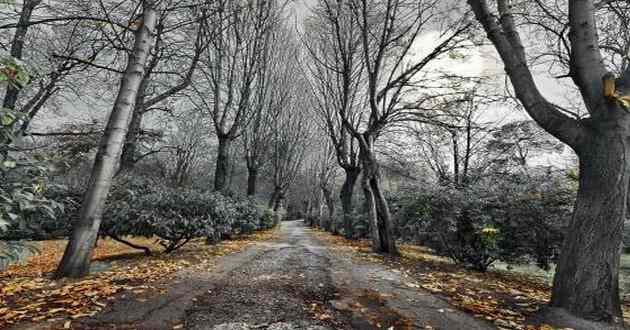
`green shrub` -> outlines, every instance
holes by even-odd
[[[269,229],[274,227],[274,212],[272,209],[266,208],[260,220],[260,227],[263,229]]]
[[[562,233],[571,213],[574,196],[574,190],[559,179],[545,176],[521,181],[485,182],[458,189],[451,187],[425,187],[404,193],[405,197],[398,199],[399,207],[395,214],[398,223],[400,237],[432,248],[437,254],[449,257],[456,262],[477,270],[484,271],[495,261],[499,260],[509,263],[526,263],[533,262],[546,270],[555,259],[563,239]]]

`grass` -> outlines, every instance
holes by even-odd
[[[548,272],[538,267],[534,264],[516,265],[510,265],[501,262],[497,262],[491,266],[490,270],[494,270],[511,273],[521,274],[538,278],[551,285],[555,271],[555,267],[554,264]],[[621,255],[621,262],[619,276],[621,294],[624,300],[630,300],[630,254],[625,253]]]

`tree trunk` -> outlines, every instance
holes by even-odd
[[[573,314],[587,319],[614,323],[623,322],[620,302],[618,278],[622,240],[623,224],[626,214],[630,170],[628,137],[630,137],[630,124],[628,119],[609,125],[597,125],[591,137],[576,150],[580,160],[580,174],[578,194],[570,227],[565,239],[554,279],[551,306],[564,308]],[[622,112],[620,108],[612,110]]]
[[[256,187],[258,176],[258,169],[254,168],[249,168],[248,166],[248,176],[247,195],[250,196],[255,196],[256,194],[257,187]]]
[[[459,187],[460,181],[460,175],[459,152],[459,146],[458,141],[457,134],[454,130],[453,132],[451,132],[452,143],[453,159],[454,170],[453,171],[453,182],[456,187]]]
[[[215,174],[214,187],[214,191],[223,191],[227,188],[228,182],[228,178],[230,166],[229,162],[230,160],[230,155],[231,139],[226,136],[219,136],[218,154],[217,154]]]
[[[268,203],[268,207],[269,209],[273,209],[275,205],[276,201],[276,200],[278,197],[278,189],[276,188],[275,187],[273,192]]]
[[[275,201],[273,208],[274,212],[276,212],[280,210],[283,206],[284,197],[284,193],[280,190],[279,190],[276,196]]]
[[[112,179],[119,161],[125,137],[131,117],[135,98],[142,78],[145,65],[150,50],[152,35],[155,25],[157,15],[152,1],[143,1],[143,25],[135,33],[135,41],[133,51],[129,57],[126,71],[121,82],[120,89],[97,154],[94,163],[88,189],[84,197],[79,220],[75,225],[70,239],[56,273],[56,277],[81,277],[88,274],[94,244],[98,234],[104,206],[112,183]]]
[[[379,221],[379,227],[378,227],[382,245],[381,250],[386,253],[393,254],[399,254],[396,245],[394,233],[394,227],[387,201],[381,188],[380,179],[380,174],[370,179],[370,183],[376,204]]]
[[[135,104],[129,129],[126,135],[124,146],[121,158],[121,169],[130,169],[134,167],[136,158],[138,137],[142,125],[143,113],[144,108],[142,104],[144,100],[144,90],[146,87],[147,79],[143,79],[139,89]]]
[[[26,37],[29,27],[28,23],[30,22],[32,14],[36,6],[40,4],[42,0],[26,0],[24,2],[18,23],[11,45],[10,55],[14,58],[20,60],[23,58],[23,51]],[[16,105],[20,89],[8,83],[2,107],[8,109],[14,110]]]
[[[364,194],[365,203],[365,207],[367,211],[369,227],[371,235],[372,243],[372,250],[375,252],[382,252],[382,245],[381,238],[379,230],[378,217],[374,195],[371,186],[369,177],[364,174],[362,178],[362,186]]]
[[[331,190],[326,187],[322,187],[322,191],[326,204],[328,211],[329,230],[334,234],[337,235],[338,231],[336,223],[334,217],[334,200],[333,195]]]
[[[393,225],[387,201],[382,191],[380,184],[380,176],[378,163],[372,149],[373,143],[371,136],[363,136],[361,141],[360,156],[363,166],[363,178],[362,183],[365,195],[372,235],[373,244],[372,249],[376,252],[383,253],[398,254],[393,233]]]
[[[340,192],[340,197],[342,205],[343,214],[344,230],[344,236],[348,239],[352,239],[354,235],[353,230],[352,216],[353,210],[353,199],[354,187],[359,176],[362,170],[358,167],[353,167],[351,168],[344,168],[345,172],[345,180]]]

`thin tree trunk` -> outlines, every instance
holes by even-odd
[[[257,185],[258,173],[258,169],[252,167],[248,167],[248,176],[247,195],[250,196],[254,196],[256,195]]]
[[[268,207],[269,209],[273,209],[276,203],[276,199],[278,198],[278,189],[276,188],[275,187],[273,192],[268,203]]]
[[[33,12],[36,6],[40,4],[42,0],[26,0],[24,2],[18,23],[11,45],[10,55],[14,58],[20,60],[23,58],[23,51],[25,43],[25,39],[29,28],[29,24]],[[3,102],[3,108],[14,110],[17,102],[20,89],[8,83]]]
[[[623,322],[619,293],[619,281],[618,277],[622,244],[623,223],[626,215],[630,170],[628,137],[630,125],[626,119],[621,127],[600,127],[586,143],[577,150],[580,161],[580,176],[578,193],[570,229],[566,236],[554,279],[551,306],[563,308],[574,314],[587,319],[616,323]],[[623,110],[614,109],[619,112]]]
[[[354,235],[353,230],[352,216],[353,210],[353,198],[354,188],[361,171],[361,169],[357,167],[353,167],[351,168],[344,168],[345,172],[345,180],[340,192],[340,196],[342,207],[343,212],[344,230],[344,235],[347,239],[351,239]]]
[[[230,166],[229,162],[230,160],[230,155],[231,139],[226,136],[220,136],[219,139],[218,152],[217,156],[215,173],[214,188],[215,191],[223,191],[227,188],[228,182],[228,178]]]
[[[94,163],[88,189],[84,197],[79,221],[75,225],[69,242],[56,272],[56,277],[82,277],[89,273],[89,268],[95,242],[99,231],[103,210],[121,154],[124,141],[131,117],[136,95],[141,82],[146,61],[150,51],[152,36],[156,21],[157,14],[152,1],[143,1],[143,25],[135,33],[135,41],[133,50],[129,57],[126,71],[122,79],[120,89],[97,154]]]
[[[144,105],[143,107],[144,93],[148,79],[144,78],[140,86],[138,94],[137,93],[135,104],[129,129],[126,135],[124,146],[121,158],[121,169],[129,169],[134,168],[137,150],[138,136],[141,129],[142,124]]]
[[[338,234],[338,231],[334,216],[334,199],[332,193],[332,191],[326,187],[322,187],[322,191],[326,204],[328,211],[329,229],[334,235]]]
[[[452,132],[451,133],[452,137],[453,159],[454,168],[453,175],[453,182],[456,187],[458,187],[460,183],[460,174],[459,153],[459,146],[457,137],[457,133],[454,131]]]

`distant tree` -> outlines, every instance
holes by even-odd
[[[495,166],[508,169],[516,166],[526,174],[529,174],[529,166],[528,162],[530,159],[544,155],[556,154],[561,153],[564,149],[565,145],[543,130],[534,122],[530,120],[524,120],[506,124],[493,131],[486,147],[492,156],[492,161]]]
[[[359,157],[359,144],[357,139],[342,122],[346,121],[357,130],[362,115],[356,108],[363,107],[365,88],[363,79],[364,69],[356,20],[350,14],[350,8],[335,1],[321,0],[306,24],[308,29],[304,42],[309,52],[310,58],[306,64],[311,78],[311,86],[317,102],[314,108],[317,117],[322,123],[332,144],[338,165],[344,170],[345,178],[339,196],[343,208],[344,224],[344,233],[347,238],[353,238],[352,219],[354,189],[361,172],[361,163]]]
[[[207,80],[209,91],[209,100],[201,100],[209,112],[214,124],[214,129],[218,142],[214,187],[217,192],[227,188],[230,165],[230,149],[234,140],[240,136],[254,114],[251,105],[256,78],[263,60],[265,45],[273,26],[278,22],[280,11],[277,1],[253,1],[248,3],[237,0],[221,0],[212,3],[211,21],[217,23],[207,29],[212,38],[203,41],[209,45],[205,53],[203,73]]]
[[[365,67],[366,103],[360,125],[356,126],[348,121],[345,113],[339,114],[346,129],[359,141],[359,156],[362,166],[362,182],[372,235],[372,247],[376,252],[397,253],[390,211],[380,181],[380,170],[374,147],[376,141],[386,128],[396,123],[411,120],[414,116],[414,110],[420,102],[412,102],[408,100],[409,92],[416,89],[415,79],[419,79],[418,74],[427,69],[427,65],[461,46],[464,40],[463,33],[468,30],[468,25],[457,22],[453,24],[445,23],[440,25],[442,37],[435,46],[422,57],[412,56],[412,49],[426,31],[435,31],[434,20],[446,19],[439,14],[443,9],[437,1],[419,2],[402,0],[390,1],[380,1],[356,0],[346,3],[337,3],[336,6],[348,8],[348,13],[355,23],[353,28],[357,30],[361,59]],[[353,74],[355,67],[346,67],[347,74]]]
[[[270,150],[273,138],[274,120],[286,105],[291,95],[286,90],[293,84],[292,67],[286,64],[294,61],[295,49],[286,46],[291,44],[293,36],[284,24],[278,24],[266,37],[265,43],[262,49],[262,56],[254,84],[251,105],[251,118],[247,126],[242,131],[242,141],[248,174],[247,194],[251,196],[256,195],[257,189],[258,175],[269,158],[267,154]]]

